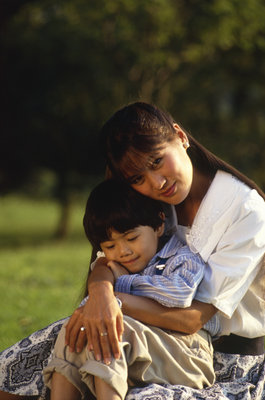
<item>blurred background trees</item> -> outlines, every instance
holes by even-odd
[[[265,6],[264,0],[214,0],[210,1],[188,0],[23,0],[1,0],[1,95],[2,99],[0,145],[0,194],[9,193],[20,188],[56,198],[61,204],[62,214],[56,235],[62,236],[66,233],[68,213],[72,195],[88,187],[88,183],[104,175],[104,166],[97,137],[100,127],[113,112],[126,103],[137,100],[152,102],[171,112],[175,119],[211,150],[246,173],[265,190],[265,162],[264,158],[265,126]]]

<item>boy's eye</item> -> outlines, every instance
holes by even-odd
[[[102,248],[108,249],[106,250],[113,249],[114,248],[114,244],[104,244],[100,245],[102,246]]]
[[[139,237],[137,236],[139,235],[127,238],[128,241],[133,241],[137,239]]]

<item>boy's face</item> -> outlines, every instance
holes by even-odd
[[[137,273],[143,270],[152,258],[157,252],[159,237],[163,234],[164,224],[156,230],[149,226],[139,226],[124,233],[120,233],[115,230],[111,231],[110,240],[101,243],[100,246],[108,261],[116,261],[127,269],[131,273]]]

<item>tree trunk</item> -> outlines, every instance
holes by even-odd
[[[57,227],[55,233],[55,239],[61,240],[65,238],[69,232],[69,227],[71,207],[71,196],[70,191],[68,185],[68,181],[67,176],[64,172],[58,175],[58,182],[55,196],[60,206],[60,213]]]
[[[71,205],[70,196],[67,196],[63,199],[61,199],[60,204],[60,214],[58,223],[57,228],[55,234],[55,238],[59,240],[61,240],[65,238],[69,232],[70,213],[71,209]]]

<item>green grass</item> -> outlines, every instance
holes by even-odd
[[[33,332],[45,326],[54,321],[71,314],[73,310],[78,304],[87,273],[91,249],[89,244],[83,232],[82,219],[85,203],[75,204],[72,211],[69,236],[65,241],[56,242],[53,238],[59,216],[59,207],[51,201],[36,201],[21,197],[0,197],[0,351]]]

